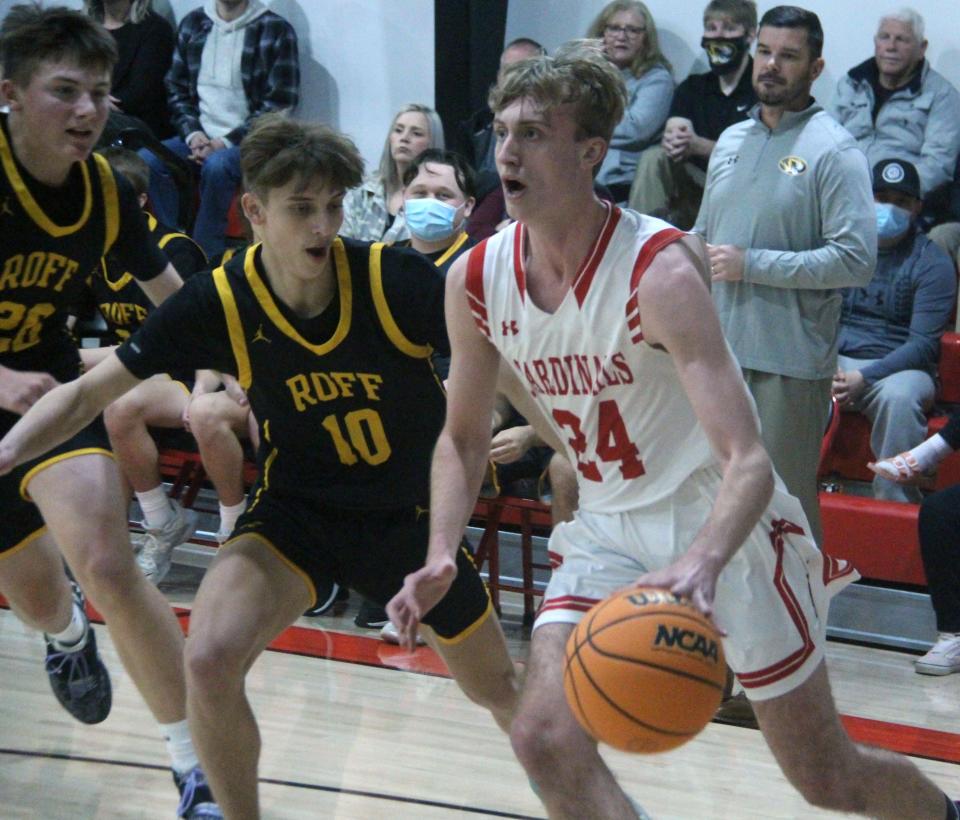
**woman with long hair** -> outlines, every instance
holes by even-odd
[[[174,45],[174,32],[168,21],[152,10],[150,0],[84,0],[84,11],[108,30],[117,44],[118,60],[113,71],[111,87],[111,115],[101,143],[109,143],[119,131],[129,127],[142,128],[145,124],[147,132],[160,139],[170,137],[174,134],[169,118],[164,77],[170,67]]]
[[[441,149],[445,148],[442,122],[435,110],[425,105],[413,103],[403,106],[394,117],[387,135],[378,168],[375,172],[367,175],[360,186],[348,192],[344,200],[344,220],[340,235],[360,240],[393,242],[411,237],[402,216],[403,194],[402,176],[412,161],[428,148]]]
[[[660,50],[657,29],[649,9],[640,0],[615,0],[604,8],[590,26],[587,37],[601,39],[606,57],[620,70],[627,89],[628,100],[623,117],[614,130],[608,151],[598,174],[597,181],[607,186],[617,202],[623,203],[627,201],[640,152],[649,146],[657,144],[669,112],[674,86],[670,63]]]

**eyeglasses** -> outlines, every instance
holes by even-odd
[[[630,25],[615,25],[609,24],[604,27],[604,35],[611,35],[622,34],[630,38],[635,38],[644,33],[647,28]]]

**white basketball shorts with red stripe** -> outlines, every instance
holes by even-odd
[[[751,534],[721,573],[716,594],[713,621],[728,634],[723,643],[727,660],[751,699],[762,700],[785,694],[803,683],[823,658],[829,599],[860,576],[849,563],[821,554],[809,536],[809,527],[798,500],[787,493],[778,479],[772,501]],[[668,565],[687,549],[709,514],[720,485],[720,474],[712,467],[694,473],[670,498],[617,515],[578,510],[574,521],[556,526],[549,542],[553,572],[534,628],[551,623],[577,623],[594,603],[631,584],[642,574]]]

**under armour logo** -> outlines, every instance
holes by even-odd
[[[509,335],[517,335],[519,332],[518,326],[516,320],[511,320],[509,323],[505,321],[501,321],[502,329],[502,335],[506,336]]]
[[[264,335],[262,323],[260,324],[256,332],[252,338],[251,343],[260,341],[269,343],[272,341]]]

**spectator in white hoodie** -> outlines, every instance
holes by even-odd
[[[240,182],[239,145],[253,119],[266,112],[293,109],[299,100],[299,76],[297,37],[290,23],[265,7],[261,0],[205,0],[202,6],[187,14],[180,23],[172,64],[166,79],[172,120],[178,136],[163,142],[176,153],[197,163],[200,175],[200,203],[192,235],[210,259],[224,251],[227,210]],[[177,225],[177,189],[163,162],[146,151],[142,152],[151,165],[150,201],[160,222]]]

